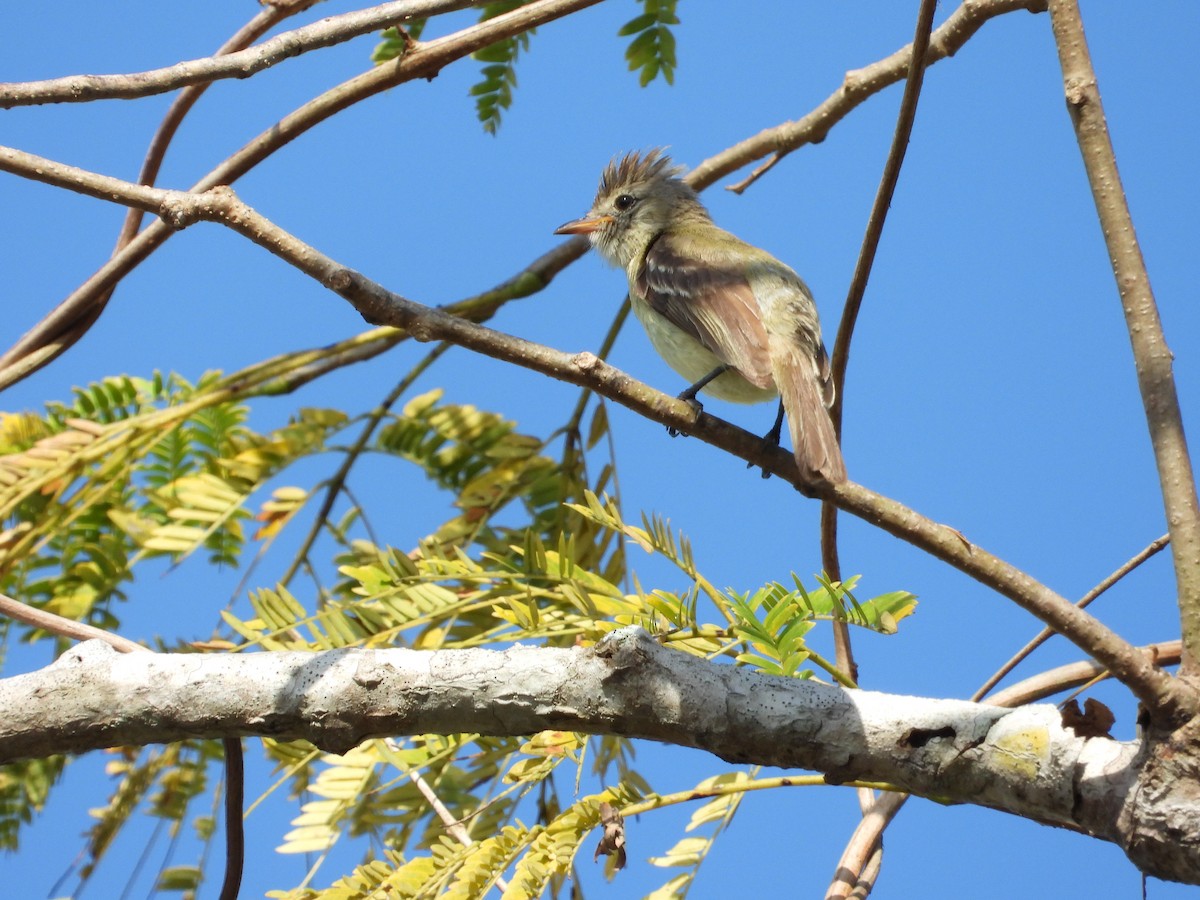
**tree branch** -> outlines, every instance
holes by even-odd
[[[1136,568],[1162,550],[1169,542],[1169,535],[1164,535],[1154,541],[1085,594],[1075,605],[1082,610]],[[977,690],[971,699],[980,700],[985,696],[1018,665],[1055,633],[1049,629],[1045,629],[1024,646],[1005,663]]]
[[[240,890],[244,867],[244,830],[243,815],[244,793],[244,761],[240,737],[227,736],[222,739],[226,767],[224,812],[226,825],[225,834],[226,864],[219,900],[236,900]],[[81,641],[99,642],[119,652],[140,655],[154,652],[148,648],[117,634],[43,610],[25,604],[0,593],[0,614],[58,635]]]
[[[0,168],[65,187],[70,182],[81,192],[155,211],[175,229],[200,220],[215,221],[240,233],[348,300],[368,322],[401,328],[418,341],[444,340],[579,386],[589,387],[646,417],[706,441],[789,481],[807,496],[818,496],[955,566],[1020,605],[1101,662],[1152,710],[1170,720],[1186,717],[1198,707],[1194,691],[1145,660],[1117,634],[1027,574],[969,542],[958,530],[935,523],[897,502],[854,483],[812,486],[802,482],[791,454],[781,448],[765,446],[760,438],[695,408],[639,382],[587,352],[572,355],[505,334],[408,300],[330,259],[277,226],[240,201],[228,186],[198,194],[164,190],[125,182],[13,150],[0,147]]]
[[[425,733],[519,735],[554,729],[648,739],[707,750],[726,760],[822,771],[834,784],[860,777],[893,783],[915,793],[984,805],[1115,838],[1115,811],[1131,781],[1136,745],[1084,741],[1063,730],[1054,707],[1028,707],[1016,712],[964,701],[899,697],[756,673],[746,669],[717,665],[664,647],[639,628],[627,626],[591,647],[420,651],[401,649],[239,654],[118,654],[100,641],[78,645],[45,669],[0,681],[0,705],[10,712],[0,721],[0,760],[191,738],[257,735],[308,740],[329,752],[344,753],[368,737]],[[1032,729],[1045,738],[1048,751],[1029,765],[1013,766],[1004,745]],[[1104,772],[1112,779],[1106,800],[1093,790],[1078,798],[1075,771],[1093,779]]]
[[[361,75],[304,105],[228,159],[192,188],[200,191],[219,184],[231,184],[280,147],[339,110],[394,85],[418,77],[431,77],[451,60],[447,57],[436,67],[429,59],[434,52],[450,53],[456,41],[518,14],[540,13],[542,4],[533,4],[445,38],[418,44],[396,63],[392,81],[381,84],[379,70]],[[127,274],[171,236],[171,231],[157,223],[148,227],[0,357],[0,390],[19,381],[60,355],[82,333],[78,325],[88,319],[91,304],[99,302]],[[866,75],[851,85],[850,75],[840,91],[803,119],[769,129],[707,159],[686,176],[689,183],[701,191],[719,179],[782,146],[820,141],[834,124],[875,93],[902,78],[908,64],[904,49],[853,74]],[[589,245],[582,236],[556,246],[503,285],[480,296],[479,300],[490,312],[508,300],[539,291],[557,272],[583,255]],[[984,0],[965,4],[933,35],[933,46],[939,60],[956,52],[989,18],[1019,9],[1043,10],[1046,0]],[[427,61],[429,72],[417,72],[413,61],[417,49],[417,59]],[[544,281],[527,278],[529,272],[544,273]],[[336,97],[341,105],[329,107]],[[498,34],[490,42],[508,35]]]
[[[1063,75],[1066,98],[1124,310],[1162,492],[1176,576],[1184,652],[1182,666],[1183,674],[1200,675],[1200,508],[1172,370],[1172,355],[1167,345],[1149,279],[1119,175],[1077,3],[1073,0],[1050,0],[1049,9]]]
[[[173,137],[186,115],[207,89],[210,81],[185,88],[175,97],[151,139],[138,179],[141,184],[151,185],[156,182],[162,161]],[[214,56],[224,56],[245,49],[283,19],[300,13],[312,6],[318,0],[292,0],[292,2],[276,2],[265,6],[218,49]],[[130,209],[119,233],[114,252],[119,251],[136,236],[142,217],[142,210]],[[102,309],[106,299],[97,304]]]
[[[626,626],[590,647],[480,650],[343,649],[319,653],[186,654],[118,653],[97,640],[74,647],[48,668],[0,681],[0,760],[203,737],[270,736],[282,740],[303,739],[331,752],[344,753],[365,739],[383,735],[469,733],[512,736],[554,729],[652,740],[702,749],[729,761],[818,770],[833,784],[856,780],[884,781],[939,801],[977,804],[1090,834],[1123,845],[1147,812],[1139,786],[1147,760],[1139,743],[1080,738],[1062,726],[1059,712],[1052,706],[1027,706],[1012,710],[964,701],[902,697],[756,673],[746,668],[718,665],[664,647],[639,628]],[[1170,811],[1176,851],[1172,868],[1147,868],[1147,860],[1128,850],[1136,865],[1161,877],[1200,883],[1200,805],[1176,802]]]
[[[831,363],[831,379],[834,386],[834,401],[829,413],[840,440],[845,374],[851,337],[865,291],[866,285],[909,142],[921,89],[937,0],[921,0],[914,39],[909,52],[909,66],[893,138],[870,214],[835,341]],[[826,502],[821,509],[821,542],[823,567],[830,578],[841,580],[840,560],[838,556],[836,507]],[[838,665],[856,682],[858,676],[851,649],[848,624],[837,620],[833,626]]]
[[[710,183],[769,154],[772,158],[741,182],[727,188],[733,192],[742,193],[785,156],[802,146],[822,142],[834,126],[865,99],[906,77],[910,67],[912,46],[908,45],[885,58],[865,67],[847,72],[841,86],[824,101],[802,118],[769,128],[735,145],[720,155],[697,167],[696,177]],[[967,0],[932,34],[926,67],[955,54],[992,17],[1020,10],[1038,13],[1046,11],[1046,0]]]
[[[880,845],[881,835],[910,796],[904,793],[889,793],[879,797],[869,814],[859,823],[848,842],[836,868],[834,878],[826,895],[826,900],[839,900],[851,896],[850,890],[869,877],[872,854]],[[1084,685],[1105,674],[1104,668],[1093,662],[1075,662],[1035,675],[993,695],[987,702],[994,705],[1011,708],[1037,702],[1065,690]],[[1140,652],[1157,665],[1176,665],[1180,662],[1181,642],[1176,640],[1158,643],[1140,648]]]
[[[105,75],[75,75],[39,81],[0,84],[0,108],[57,103],[86,102],[109,99],[134,99],[163,93],[185,87],[230,78],[246,78],[295,56],[330,46],[413,19],[437,15],[471,6],[475,0],[395,0],[375,7],[334,16],[278,35],[253,48],[181,62],[171,66],[138,73]],[[273,11],[265,10],[261,15],[269,15]]]
[[[191,190],[200,191],[222,184],[231,184],[275,151],[334,114],[381,91],[418,78],[433,78],[448,64],[490,44],[600,2],[596,0],[539,0],[445,37],[426,42],[417,42],[400,58],[356,76],[307,103],[275,124],[207,174]],[[18,381],[55,359],[68,345],[60,341],[91,314],[91,306],[96,303],[127,274],[167,240],[172,231],[161,223],[153,223],[111,258],[0,357],[0,390]]]
[[[8,618],[57,635],[79,641],[98,640],[103,641],[121,652],[149,651],[149,649],[133,641],[83,622],[70,619],[33,607],[0,593],[0,614]]]

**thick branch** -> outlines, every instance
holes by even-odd
[[[66,102],[85,102],[106,99],[129,99],[155,95],[187,86],[231,78],[246,78],[290,58],[413,19],[437,15],[471,6],[474,0],[396,0],[375,7],[336,16],[281,34],[254,47],[232,53],[181,62],[171,66],[138,73],[107,75],[75,75],[40,81],[0,85],[0,108]]]
[[[869,862],[874,851],[880,844],[883,832],[908,799],[908,794],[896,792],[881,795],[854,831],[838,863],[826,900],[844,900],[853,886],[870,876]],[[1015,707],[1039,701],[1067,689],[1084,685],[1105,674],[1105,670],[1094,663],[1078,662],[1065,665],[1031,677],[993,695],[987,702],[998,706]],[[1141,648],[1141,652],[1160,665],[1178,665],[1180,656],[1180,641],[1168,641]]]
[[[1008,710],[964,701],[902,697],[756,673],[746,668],[716,664],[665,648],[639,628],[627,626],[590,647],[422,651],[403,649],[237,654],[120,654],[98,640],[78,645],[46,669],[0,681],[0,760],[205,737],[269,736],[281,739],[305,739],[328,751],[344,753],[364,739],[387,735],[472,733],[513,737],[553,729],[646,739],[706,750],[730,762],[816,769],[832,783],[870,779],[946,802],[973,803],[1080,831],[1129,847],[1132,860],[1153,875],[1200,883],[1200,804],[1179,802],[1185,791],[1148,800],[1141,784],[1156,762],[1139,744],[1080,738],[1062,727],[1059,712],[1049,705]],[[1173,849],[1160,868],[1137,853],[1150,823]]]
[[[323,749],[343,753],[368,737],[430,733],[529,734],[550,728],[640,738],[705,749],[727,760],[823,771],[832,782],[868,777],[953,802],[972,802],[1114,838],[1116,814],[1133,775],[1134,745],[1082,741],[1060,727],[1058,711],[1046,706],[1013,711],[962,701],[898,697],[761,674],[712,663],[663,647],[639,628],[618,630],[593,648],[417,651],[403,649],[241,654],[120,654],[98,641],[78,645],[46,669],[0,681],[0,760],[193,738],[256,735],[309,740]],[[1036,735],[1039,747],[1013,766],[1010,748]],[[1111,780],[1102,796],[1084,785],[1104,771]]]
[[[1167,345],[1149,279],[1119,175],[1076,0],[1051,0],[1049,7],[1064,80],[1066,98],[1090,184],[1130,334],[1138,380],[1161,484],[1176,576],[1184,652],[1183,673],[1200,675],[1200,508],[1172,371],[1172,355]]]

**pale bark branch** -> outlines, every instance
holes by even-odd
[[[243,819],[244,791],[244,761],[240,737],[226,735],[222,740],[225,756],[226,770],[224,803],[226,863],[219,900],[237,900],[244,868],[244,830]],[[0,593],[0,614],[51,633],[76,640],[103,644],[118,652],[139,655],[154,651],[122,636],[40,609],[26,605]]]
[[[906,794],[891,794],[878,798],[875,816],[859,824],[849,841],[836,870],[835,880],[827,894],[827,900],[841,900],[859,877],[865,878],[867,873],[863,866],[869,865],[865,855],[878,846],[883,832],[907,799]],[[1013,707],[1036,702],[1066,690],[1083,686],[1108,673],[1099,663],[1086,661],[1068,664],[1035,675],[994,694],[986,701],[999,706]],[[1152,543],[1108,576],[1081,598],[1076,605],[1082,610],[1120,580],[1158,552],[1169,542],[1168,536],[1163,536]],[[972,695],[972,701],[979,701],[1014,667],[1055,632],[1047,628],[1003,666]],[[1182,641],[1173,640],[1142,647],[1141,651],[1156,667],[1177,666],[1180,661]]]
[[[760,674],[744,668],[714,664],[662,646],[642,630],[631,626],[613,633],[593,647],[420,651],[401,649],[230,654],[118,653],[99,641],[75,646],[47,668],[0,681],[0,760],[203,737],[271,736],[280,739],[305,739],[330,752],[343,753],[370,737],[434,733],[520,735],[555,729],[647,739],[708,750],[724,759],[821,771],[835,784],[860,777],[892,783],[918,793],[985,805],[1112,837],[1111,808],[1075,808],[1074,785],[1057,777],[1063,772],[1134,756],[1135,746],[1108,742],[1093,748],[1062,729],[1054,707],[1027,707],[1017,712],[958,700],[907,698]],[[1007,766],[999,754],[1005,741],[1032,727],[1045,736],[1057,765]],[[1120,803],[1120,783],[1105,802]]]
[[[433,16],[471,6],[477,0],[395,0],[375,7],[330,17],[276,36],[254,47],[230,53],[180,62],[171,66],[137,73],[102,75],[74,75],[40,81],[0,84],[0,108],[57,103],[87,102],[109,99],[130,99],[150,96],[189,86],[231,78],[246,78],[291,58],[417,18]]]
[[[1139,780],[1146,757],[1139,743],[1080,738],[1062,727],[1059,712],[1052,706],[1027,706],[1012,710],[964,701],[904,697],[773,676],[702,660],[664,647],[639,628],[627,626],[590,647],[447,650],[372,649],[234,654],[120,654],[97,640],[74,647],[47,668],[0,681],[0,760],[203,737],[230,739],[249,735],[306,740],[330,752],[343,753],[367,738],[392,735],[472,733],[511,737],[553,729],[644,739],[706,750],[726,760],[820,771],[831,784],[863,779],[883,782],[946,802],[974,803],[1079,831],[1123,845],[1140,812]],[[1174,869],[1150,873],[1200,882],[1200,805],[1179,803],[1170,810],[1177,843]]]
[[[840,900],[857,895],[851,889],[864,882],[873,883],[874,852],[880,845],[882,834],[910,796],[905,793],[898,792],[880,795],[870,813],[858,824],[840,858],[826,900]],[[1066,690],[1084,685],[1105,673],[1105,669],[1095,662],[1076,662],[1037,674],[993,695],[987,702],[994,705],[1012,708],[1036,702]],[[1176,639],[1142,647],[1141,652],[1155,664],[1165,666],[1176,665],[1180,662],[1181,642]]]
[[[1063,75],[1067,106],[1073,123],[1124,312],[1132,346],[1139,388],[1144,406],[1160,482],[1175,569],[1184,650],[1182,668],[1185,675],[1200,675],[1200,507],[1172,370],[1173,355],[1167,346],[1151,285],[1122,186],[1077,3],[1073,0],[1050,0],[1049,10]]]

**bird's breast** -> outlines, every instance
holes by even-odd
[[[690,384],[694,384],[725,362],[719,358],[695,339],[653,309],[634,292],[631,297],[633,311],[643,326],[654,348],[665,361]],[[762,388],[753,385],[735,370],[731,370],[708,384],[701,393],[726,401],[750,404],[763,402],[778,395],[774,387]]]

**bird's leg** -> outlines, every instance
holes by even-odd
[[[763,438],[764,444],[770,447],[778,447],[780,443],[783,420],[784,420],[785,410],[782,399],[779,404],[776,419],[771,429]],[[770,473],[764,468],[762,471],[762,477],[766,479],[770,477]],[[746,468],[752,468],[754,463],[748,463]]]
[[[714,369],[699,380],[677,395],[677,399],[687,402],[699,415],[703,409],[703,405],[696,397],[700,390],[733,367],[728,364],[722,364]],[[668,432],[673,438],[681,433],[672,427],[668,426]]]

